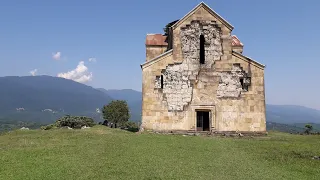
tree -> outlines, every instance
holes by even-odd
[[[163,28],[164,34],[166,36],[170,35],[169,34],[169,28],[177,22],[180,20],[176,20],[174,21],[173,21],[169,23]]]
[[[306,124],[305,127],[306,128],[305,132],[306,134],[310,134],[310,132],[311,132],[313,128],[312,125],[308,124]]]
[[[128,106],[126,101],[120,100],[113,100],[113,101],[103,107],[102,110],[103,118],[109,122],[112,123],[117,127],[117,125],[121,125],[128,121],[130,117],[129,110]]]

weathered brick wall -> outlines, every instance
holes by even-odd
[[[146,46],[146,61],[148,61],[162,54],[166,51],[167,47],[168,46]]]
[[[173,32],[174,39],[173,46],[173,50],[157,60],[143,69],[143,87],[142,124],[145,129],[152,129],[157,131],[170,130],[194,130],[196,124],[195,109],[208,109],[213,113],[212,118],[212,128],[217,131],[265,131],[265,108],[264,85],[264,72],[262,68],[254,64],[249,62],[241,56],[232,53],[231,38],[231,33],[230,29],[220,22],[205,9],[200,7],[197,11],[176,27]],[[199,64],[199,37],[201,33],[205,35],[206,42],[205,51],[206,58],[204,64]],[[248,91],[243,90],[240,80],[242,77],[245,85],[247,81],[252,83],[248,86]],[[164,85],[162,89],[160,85],[161,78],[162,74]],[[251,70],[251,78],[246,77]],[[146,59],[152,59],[150,55]]]
[[[253,63],[249,63],[239,57],[234,55],[230,60],[217,62],[216,66],[229,67],[228,64],[238,64],[238,62],[245,72],[248,72],[250,66],[251,74],[251,83],[248,87],[248,91],[241,90],[239,96],[221,97],[222,98],[217,97],[215,106],[216,110],[216,123],[215,125],[217,130],[222,131],[266,131],[265,101],[264,78],[264,70],[258,66]]]

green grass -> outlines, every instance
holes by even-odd
[[[72,130],[64,129],[44,131],[36,130],[23,131],[19,130],[0,135],[0,179],[84,179],[215,179],[291,179],[320,179],[320,161],[310,159],[314,156],[320,156],[320,136],[303,136],[272,132],[267,137],[253,138],[230,138],[148,134],[137,134],[125,131],[112,129],[102,126],[95,126],[94,128],[83,130]]]

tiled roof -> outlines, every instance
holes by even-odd
[[[169,45],[164,41],[166,40],[166,36],[165,36],[161,34],[148,34],[146,38],[146,45],[165,46]],[[232,35],[232,46],[240,46],[242,47],[243,45],[239,39],[238,39],[236,35]]]
[[[166,36],[165,36],[161,34],[148,34],[146,38],[146,45],[153,45],[158,46],[156,45],[161,46],[165,46],[169,45],[164,41],[166,40]]]
[[[243,45],[239,39],[238,39],[236,35],[232,35],[232,46],[238,46],[243,47]]]

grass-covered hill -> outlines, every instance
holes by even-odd
[[[49,179],[143,179],[231,179],[271,179],[288,179],[293,180],[310,179],[320,179],[320,160],[313,160],[312,156],[320,156],[320,136],[312,135],[306,136],[272,132],[267,136],[257,138],[231,138],[149,134],[137,134],[117,129],[111,129],[104,126],[94,126],[93,128],[82,130],[75,130],[61,129],[44,131],[38,130],[17,130],[0,135],[0,179],[32,179],[36,180]]]

